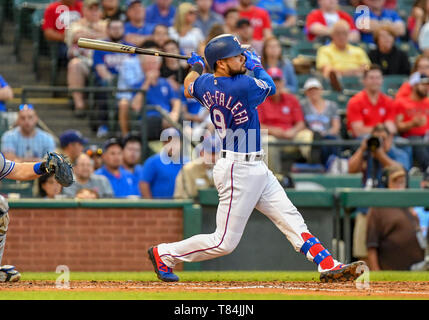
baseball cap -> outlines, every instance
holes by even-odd
[[[429,84],[429,77],[424,74],[418,73],[420,72],[414,72],[410,77],[409,82],[411,86],[422,83]]]
[[[304,84],[303,88],[305,91],[312,88],[316,88],[323,89],[323,87],[319,80],[316,78],[308,78]]]
[[[80,131],[71,129],[63,132],[59,138],[61,147],[63,148],[70,144],[70,143],[77,142],[81,143],[83,145],[88,144],[88,139],[84,138]]]
[[[400,166],[393,166],[389,171],[388,175],[389,179],[395,180],[396,179],[403,176],[406,176],[406,171]]]
[[[282,80],[284,79],[282,70],[280,68],[274,67],[273,68],[269,68],[267,69],[267,73],[270,75],[273,80]]]
[[[100,4],[99,0],[84,0],[84,2],[83,3],[85,7],[91,7],[93,5],[100,5]]]
[[[117,138],[113,137],[114,138],[110,138],[104,142],[103,147],[103,152],[107,151],[111,146],[116,145],[120,146],[122,150],[122,145],[121,141]]]
[[[126,3],[126,7],[127,9],[132,5],[135,3],[142,3],[142,1],[140,0],[128,0]]]
[[[202,144],[203,144],[203,149],[208,152],[215,153],[220,152],[221,148],[221,144],[220,139],[216,136],[207,136],[209,137],[205,137]]]
[[[245,18],[242,18],[238,20],[236,24],[236,28],[240,28],[244,26],[249,26],[251,25],[249,19]]]

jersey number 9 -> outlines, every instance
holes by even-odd
[[[219,110],[217,109],[213,109],[213,121],[216,128],[221,139],[225,138],[226,134],[226,128],[225,119],[223,113]]]

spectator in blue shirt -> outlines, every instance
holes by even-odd
[[[140,193],[137,186],[134,183],[133,175],[121,166],[123,162],[123,150],[121,142],[115,138],[111,138],[104,143],[103,152],[103,159],[104,165],[94,172],[96,174],[105,176],[109,181],[113,190],[114,197],[140,197]]]
[[[130,173],[132,174],[133,178],[133,185],[138,189],[140,179],[143,166],[142,165],[141,154],[142,156],[142,143],[140,137],[135,134],[129,134],[125,136],[122,142],[123,148],[123,162],[122,167]],[[140,193],[140,189],[138,192]]]
[[[5,132],[1,138],[1,151],[7,159],[17,162],[39,162],[45,156],[47,152],[54,152],[56,147],[53,137],[48,133],[38,128],[37,129],[38,117],[32,105],[28,104],[24,104],[19,106],[17,122],[17,126],[14,128]]]
[[[120,72],[118,83],[118,88],[122,89],[126,88],[141,89],[146,91],[145,100],[145,105],[157,105],[163,108],[169,115],[173,121],[178,121],[180,113],[181,103],[176,91],[165,78],[160,77],[160,70],[162,61],[161,57],[146,55],[141,55],[136,59],[130,60],[126,62]],[[129,126],[128,122],[129,116],[129,109],[131,108],[133,112],[139,114],[143,104],[143,94],[140,92],[124,92],[116,94],[119,101],[119,123],[122,135],[126,135],[129,131]],[[149,140],[159,140],[161,130],[169,126],[168,122],[162,119],[161,114],[155,110],[147,111],[148,136]]]
[[[125,59],[129,58],[129,54],[123,53],[112,52],[95,50],[93,57],[93,66],[95,70],[97,78],[97,82],[101,85],[107,85],[114,81],[115,77],[118,73],[120,67]],[[123,23],[119,20],[110,20],[107,27],[108,35],[108,39],[104,39],[107,41],[119,43],[128,44],[124,39],[124,27]]]
[[[146,199],[159,198],[173,198],[176,178],[180,170],[187,161],[181,157],[181,149],[180,136],[177,130],[172,128],[163,131],[161,138],[164,142],[164,146],[161,152],[150,157],[144,162],[142,173],[140,180],[140,188],[142,196]]]
[[[297,19],[297,15],[296,10],[287,4],[285,0],[259,0],[256,5],[261,8],[265,9],[269,13],[273,26],[291,27],[296,25]]]
[[[1,75],[0,76],[0,112],[3,111],[7,111],[6,105],[5,102],[13,98],[13,92],[11,88]]]
[[[411,167],[410,158],[404,150],[398,148],[393,145],[393,135],[384,124],[378,124],[373,129],[371,133],[371,137],[377,137],[381,144],[373,149],[368,148],[368,140],[370,137],[363,139],[360,146],[349,160],[349,173],[354,173],[363,172],[363,186],[370,187],[381,187],[380,183],[383,170],[384,169],[389,166],[398,165],[402,166],[407,172]]]
[[[93,56],[93,67],[95,71],[96,79],[96,85],[103,87],[112,87],[116,85],[118,73],[123,61],[130,58],[130,54],[104,51],[95,50]],[[107,126],[108,117],[107,92],[95,93],[96,109],[91,120],[90,124],[93,130],[97,132],[97,137],[101,138],[107,135],[108,131]],[[128,44],[124,39],[124,26],[122,21],[118,20],[110,20],[107,25],[108,41],[119,43]]]
[[[156,0],[154,4],[149,5],[146,9],[146,23],[152,24],[154,25],[161,24],[165,25],[169,27],[173,25],[176,11],[176,8],[172,4],[172,0]]]
[[[369,10],[370,20],[369,24],[365,27],[365,20],[364,15],[368,12],[365,10],[360,12],[356,12],[354,18],[356,26],[360,30],[361,34],[361,41],[370,44],[375,44],[373,34],[378,28],[385,25],[389,26],[396,37],[400,37],[405,35],[406,31],[406,26],[404,22],[396,11],[384,8],[385,0],[364,0],[363,3],[364,5],[368,6]]]
[[[127,0],[127,14],[128,20],[124,26],[125,41],[126,41],[136,46],[140,47],[147,39],[152,37],[152,33],[154,28],[154,25],[145,22],[145,9],[142,4],[141,0]]]

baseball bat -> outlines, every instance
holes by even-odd
[[[78,38],[78,46],[82,48],[92,49],[97,50],[114,52],[134,54],[152,55],[170,58],[184,59],[185,60],[189,59],[190,57],[182,55],[157,51],[156,50],[144,49],[133,46],[112,42],[107,41],[90,39],[86,38]]]

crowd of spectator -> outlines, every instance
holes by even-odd
[[[149,4],[138,0],[59,0],[46,7],[42,29],[47,40],[60,42],[60,58],[68,61],[67,82],[70,89],[78,89],[88,84],[101,87],[116,87],[121,90],[116,95],[118,128],[122,138],[134,129],[133,123],[140,118],[143,104],[150,108],[146,112],[149,140],[158,140],[162,130],[171,126],[171,122],[190,121],[189,131],[209,128],[208,115],[196,100],[184,98],[183,81],[189,68],[184,60],[82,49],[77,46],[77,40],[81,37],[100,39],[173,53],[189,55],[193,51],[203,53],[205,43],[217,35],[228,32],[235,34],[242,44],[250,45],[260,56],[264,67],[274,73],[280,91],[259,107],[261,126],[268,131],[267,143],[281,139],[310,143],[315,140],[348,139],[367,139],[376,125],[383,123],[393,137],[393,143],[425,140],[428,136],[429,100],[426,96],[425,76],[429,74],[429,58],[425,52],[424,29],[428,20],[427,1],[416,1],[406,21],[401,16],[396,1],[376,0],[349,1],[319,0],[311,2],[314,7],[304,18],[302,33],[310,42],[320,43],[315,56],[315,68],[310,80],[299,85],[297,72],[293,62],[288,58],[282,43],[274,34],[275,28],[296,27],[299,20],[296,1],[253,0],[199,0],[175,3],[171,0],[155,0]],[[342,149],[337,147],[314,148],[303,146],[298,148],[271,148],[271,169],[281,172],[282,152],[299,154],[302,161],[314,162],[314,151],[319,151],[319,161],[327,171],[332,156],[339,156]],[[91,126],[100,138],[108,135],[107,93],[96,93]],[[400,148],[410,156],[407,170],[414,166],[424,172],[429,164],[427,147],[404,147]],[[324,93],[349,88],[341,82],[353,78],[357,89],[342,105]],[[74,91],[71,96],[76,117],[87,118],[88,100],[82,92]],[[386,93],[383,83],[385,76],[400,75],[408,78],[394,95]],[[0,77],[0,108],[5,109],[4,103],[14,95],[4,79]],[[18,119],[22,122],[27,121],[27,129],[5,135],[5,147],[10,139],[33,134],[31,120]],[[406,41],[422,53],[413,61],[399,46]],[[67,18],[57,9],[64,5],[69,9]],[[344,5],[356,7],[355,12],[342,10]],[[20,158],[28,158],[29,152],[20,151]],[[344,108],[345,119],[340,118]],[[44,139],[36,132],[37,139]]]
[[[425,140],[428,136],[429,100],[426,96],[425,76],[429,74],[429,59],[426,55],[425,26],[428,21],[428,1],[416,1],[406,20],[400,15],[397,1],[375,0],[350,1],[328,0],[311,1],[313,8],[305,17],[298,17],[297,1],[253,0],[199,0],[175,3],[171,0],[155,0],[149,3],[138,0],[61,0],[49,4],[46,8],[42,27],[45,39],[60,43],[60,58],[68,61],[67,82],[70,89],[79,89],[88,84],[101,87],[116,87],[122,91],[116,93],[117,116],[119,132],[123,138],[133,129],[133,120],[140,120],[143,103],[150,109],[146,112],[149,140],[158,140],[162,130],[172,126],[171,122],[190,121],[189,129],[207,128],[207,115],[197,100],[185,98],[183,94],[183,80],[189,70],[184,60],[83,49],[77,46],[77,40],[81,37],[100,39],[173,53],[189,55],[193,51],[202,54],[206,42],[217,35],[228,32],[235,34],[242,44],[250,45],[260,56],[264,67],[272,71],[280,91],[259,107],[261,126],[268,131],[267,143],[280,139],[311,143],[315,140],[326,140],[346,138],[367,139],[376,125],[383,123],[393,138],[393,143]],[[289,28],[298,26],[299,19],[305,20],[300,27],[307,40],[319,44],[315,57],[315,68],[308,82],[299,82],[294,62],[288,59],[283,44],[274,34],[275,28]],[[320,150],[320,161],[328,170],[329,159],[340,154],[342,148],[334,147],[314,148],[303,146],[298,148],[273,148],[272,169],[281,171],[281,153],[295,151],[304,161],[313,162],[312,151]],[[91,125],[100,138],[108,135],[107,93],[96,93]],[[429,165],[427,147],[400,147],[409,156],[408,170],[415,165],[423,173]],[[354,78],[357,89],[342,105],[324,93],[339,89],[348,89],[347,84],[341,85],[348,78]],[[75,90],[71,96],[76,117],[87,117],[88,102],[84,93]],[[399,89],[394,97],[386,92],[383,83],[385,76],[402,75],[409,78]],[[21,116],[19,121],[28,123],[27,128],[4,135],[6,149],[10,139],[34,134],[40,140],[37,129]],[[12,98],[12,90],[0,76],[0,108],[4,108],[4,102]],[[422,53],[414,61],[399,46],[406,42]],[[28,158],[30,151],[20,153],[11,157]],[[68,7],[67,17],[59,10],[59,6]],[[354,12],[345,9],[344,5],[357,8]],[[345,119],[340,118],[345,108]]]
[[[297,6],[302,2],[290,0],[198,0],[173,4],[172,0],[155,0],[146,6],[139,0],[122,1],[116,0],[60,0],[47,6],[42,28],[46,39],[60,43],[59,59],[67,61],[67,82],[70,89],[82,88],[89,83],[93,86],[131,90],[116,93],[116,99],[120,138],[107,139],[102,147],[88,146],[88,140],[75,130],[67,130],[60,137],[58,148],[74,163],[76,184],[64,189],[48,177],[39,180],[38,189],[41,197],[53,198],[60,196],[89,199],[118,197],[157,198],[195,198],[198,188],[213,187],[212,168],[220,148],[216,139],[205,139],[196,159],[186,159],[180,151],[182,139],[165,115],[175,122],[190,121],[189,130],[211,129],[207,112],[198,102],[183,96],[183,81],[188,71],[187,62],[176,59],[88,50],[77,47],[79,37],[99,39],[177,54],[189,55],[194,51],[202,55],[206,42],[222,33],[234,33],[242,44],[251,46],[261,57],[262,63],[276,84],[277,91],[257,108],[262,129],[268,134],[263,137],[268,154],[268,166],[275,172],[285,172],[284,158],[292,155],[301,162],[315,163],[314,151],[320,151],[317,159],[327,171],[332,159],[339,156],[344,149],[334,146],[312,147],[308,144],[299,146],[267,147],[271,143],[283,140],[305,143],[321,140],[360,139],[360,145],[352,149],[344,173],[362,173],[362,187],[399,189],[407,187],[403,180],[413,167],[423,173],[429,182],[429,146],[406,146],[407,142],[420,142],[429,140],[429,1],[417,0],[405,20],[400,14],[396,0],[365,0],[357,1],[321,0],[313,1],[317,6],[303,19],[301,40],[317,44],[313,73],[300,84],[297,69],[287,55],[281,39],[275,36],[275,28],[290,28],[298,26]],[[391,264],[389,247],[383,243],[383,231],[400,222],[409,229],[386,237],[407,239],[401,233],[414,228],[415,212],[410,209],[398,209],[389,221],[380,219],[383,209],[366,208],[361,210],[368,233],[355,230],[356,257],[368,259],[373,270],[393,267],[404,268],[422,258],[422,252],[416,245],[415,238],[409,237],[407,246],[414,246],[413,256],[400,266]],[[1,137],[1,150],[8,159],[19,161],[39,161],[47,151],[53,151],[58,146],[49,134],[36,127],[37,115],[33,105],[20,105],[16,126]],[[149,140],[159,141],[164,131],[168,136],[149,158],[142,159],[142,145],[139,135],[133,135],[132,119],[140,119],[143,105],[161,107],[162,113],[150,107],[146,114]],[[99,137],[107,137],[107,99],[105,93],[97,93],[97,113],[94,129]],[[71,96],[76,117],[86,118],[89,105],[83,93],[73,92]],[[342,82],[352,77],[356,86],[343,106],[328,93],[349,88]],[[400,75],[406,79],[394,94],[386,93],[384,81],[390,75]],[[12,90],[0,75],[0,110],[6,110],[5,103],[13,97]],[[364,11],[346,12],[340,5],[364,6]],[[402,49],[405,43],[420,54],[410,58],[410,52]],[[69,7],[67,20],[57,8],[61,5]]]
[[[33,106],[28,104],[20,105],[16,126],[2,135],[1,152],[10,159],[17,161],[41,161],[48,152],[58,152],[64,155],[73,165],[75,183],[68,187],[63,187],[50,175],[44,176],[39,179],[34,190],[34,196],[54,199],[60,197],[85,199],[104,198],[187,199],[197,197],[197,190],[213,185],[213,177],[211,171],[217,159],[217,155],[220,150],[220,140],[214,136],[207,136],[196,148],[197,152],[195,156],[183,154],[182,141],[183,137],[177,129],[171,128],[162,131],[161,135],[163,140],[160,150],[144,160],[142,156],[143,147],[140,135],[133,133],[128,134],[122,138],[113,137],[105,140],[102,146],[88,145],[88,139],[76,130],[66,130],[60,136],[57,144],[50,133],[36,127],[37,115]],[[186,169],[175,182],[184,165]]]

